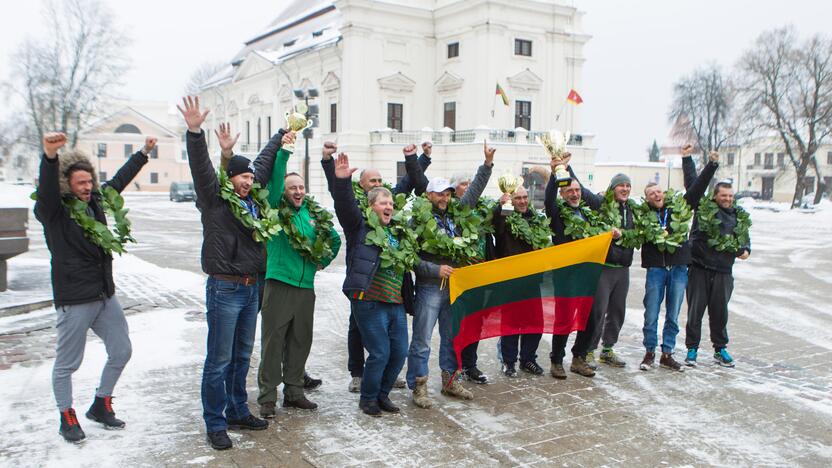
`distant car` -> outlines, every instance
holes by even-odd
[[[196,201],[196,196],[192,182],[174,182],[171,183],[169,195],[171,201],[179,202],[186,201]]]
[[[755,200],[760,200],[762,197],[759,191],[744,190],[736,193],[734,197],[736,199],[747,198],[751,198]]]

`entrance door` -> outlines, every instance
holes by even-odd
[[[771,200],[773,197],[774,181],[774,177],[762,177],[762,192],[761,196],[763,200]]]

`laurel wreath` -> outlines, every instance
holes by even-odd
[[[662,228],[656,213],[650,207],[646,201],[639,205],[634,214],[636,229],[640,234],[642,243],[655,245],[659,251],[673,253],[684,244],[688,237],[690,221],[693,215],[693,211],[684,198],[683,194],[670,189],[665,196],[665,208],[671,211],[670,219],[667,228]]]
[[[292,204],[282,197],[278,210],[278,221],[291,247],[301,255],[316,264],[322,265],[324,261],[333,257],[331,231],[333,227],[333,215],[315,201],[313,197],[307,195],[303,200],[313,221],[315,237],[314,241],[303,235],[294,221],[297,211]]]
[[[448,236],[443,229],[439,229],[437,222],[433,215],[433,206],[425,195],[414,198],[411,209],[413,216],[413,227],[418,240],[418,245],[420,250],[443,258],[447,258],[457,264],[466,265],[470,264],[482,256],[480,243],[483,220],[476,209],[463,205],[454,197],[448,202],[447,215],[452,218],[460,235],[452,237]]]
[[[732,206],[736,210],[737,216],[737,223],[730,234],[721,234],[720,229],[721,222],[717,216],[719,208],[710,193],[701,199],[698,211],[698,223],[699,229],[703,231],[708,239],[708,245],[718,251],[738,252],[750,243],[749,231],[752,224],[749,213],[741,207],[735,201]]]
[[[250,197],[258,208],[259,218],[251,215],[249,211],[243,204],[239,196],[235,191],[232,183],[224,170],[220,169],[217,173],[220,190],[220,198],[226,200],[234,217],[245,227],[253,231],[252,236],[256,242],[264,243],[276,235],[282,230],[276,210],[272,209],[268,201],[269,191],[256,182],[251,186]]]
[[[516,238],[532,246],[535,250],[547,247],[551,244],[551,234],[550,221],[548,217],[535,211],[532,207],[528,207],[532,215],[527,218],[520,213],[515,211],[506,217],[506,222],[512,235]]]

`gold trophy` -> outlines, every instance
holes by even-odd
[[[562,187],[568,186],[571,182],[571,177],[566,168],[566,164],[571,156],[566,150],[566,145],[570,138],[570,134],[553,129],[536,138],[537,142],[542,145],[554,164],[555,164],[555,175],[557,186]]]
[[[505,194],[512,195],[523,183],[523,178],[520,176],[515,176],[510,173],[506,173],[498,178],[498,188]],[[509,202],[502,206],[502,214],[505,215],[509,214],[514,211],[513,205]]]
[[[305,103],[298,103],[295,107],[293,112],[286,112],[284,116],[286,121],[288,131],[291,131],[297,134],[311,127],[315,123],[306,117],[307,107]],[[287,152],[294,153],[295,148],[295,144],[282,145]]]

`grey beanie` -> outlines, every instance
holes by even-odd
[[[608,189],[611,189],[621,184],[631,184],[631,179],[627,175],[622,173],[618,173],[612,177],[609,184]]]

